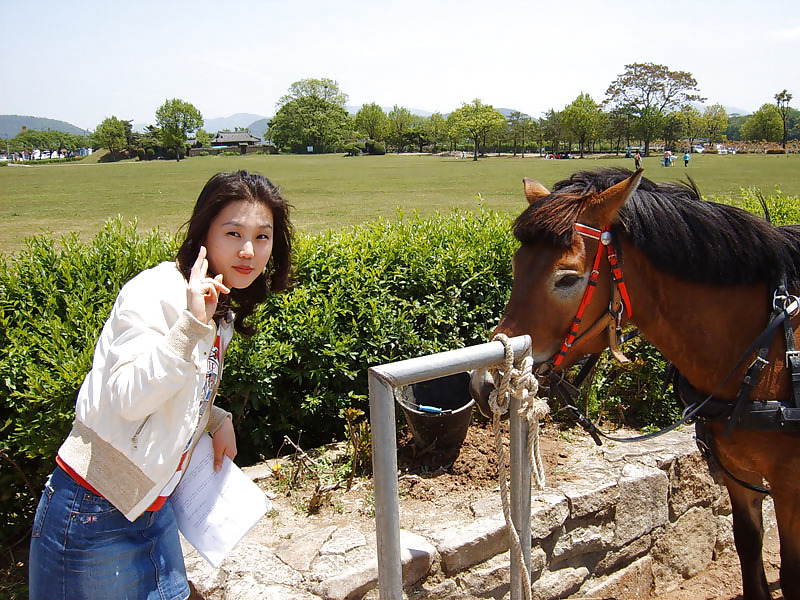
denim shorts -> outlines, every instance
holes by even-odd
[[[29,565],[29,580],[30,600],[53,600],[68,599],[186,600],[190,592],[175,518],[169,500],[160,511],[146,512],[132,523],[105,499],[90,492],[57,467],[46,483],[34,518]]]

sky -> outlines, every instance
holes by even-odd
[[[693,74],[707,106],[718,103],[743,113],[753,112],[785,88],[795,96],[792,105],[800,107],[800,3],[796,0],[671,0],[663,1],[573,0],[401,0],[135,0],[126,2],[102,0],[0,0],[0,113],[54,118],[90,130],[111,115],[138,124],[154,124],[156,108],[173,97],[192,103],[206,119],[245,113],[271,117],[292,83],[307,78],[335,79],[353,107],[368,103],[447,113],[476,98],[497,108],[515,109],[537,118],[550,109],[561,110],[583,92],[601,103],[610,84],[632,63],[650,62]]]

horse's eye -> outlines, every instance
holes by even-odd
[[[554,286],[558,289],[565,289],[573,287],[581,281],[581,277],[577,275],[573,274],[565,274],[557,279]]]

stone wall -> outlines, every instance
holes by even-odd
[[[564,467],[571,479],[532,494],[532,587],[535,599],[576,598],[651,598],[702,571],[717,554],[733,547],[729,501],[726,490],[714,482],[694,445],[691,428],[645,442],[605,445],[595,452],[571,457]],[[212,569],[192,551],[186,548],[187,572],[204,599],[256,599],[379,598],[375,536],[347,528],[324,527],[293,538],[285,547],[267,548],[259,545],[257,539],[247,538],[217,570]],[[408,598],[416,600],[509,598],[509,541],[497,492],[472,505],[473,519],[402,532],[403,574]],[[770,504],[765,502],[766,528],[775,526]]]

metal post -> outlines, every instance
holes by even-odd
[[[368,370],[370,401],[370,420],[372,432],[376,527],[380,598],[384,600],[402,600],[402,573],[400,537],[396,434],[394,402],[394,388],[480,368],[486,368],[501,364],[504,357],[504,345],[498,341],[373,367]],[[513,521],[522,541],[525,568],[530,569],[530,470],[526,450],[527,428],[517,414],[518,405],[511,404],[511,493]],[[530,349],[530,336],[511,337],[510,342],[516,357]],[[511,575],[512,582],[521,579],[516,562],[512,556]],[[525,597],[516,594],[512,585],[512,599]]]
[[[402,600],[402,582],[397,463],[395,412],[393,390],[385,381],[369,373],[370,412],[371,430],[373,445],[373,465],[376,529],[380,595],[381,599]]]

